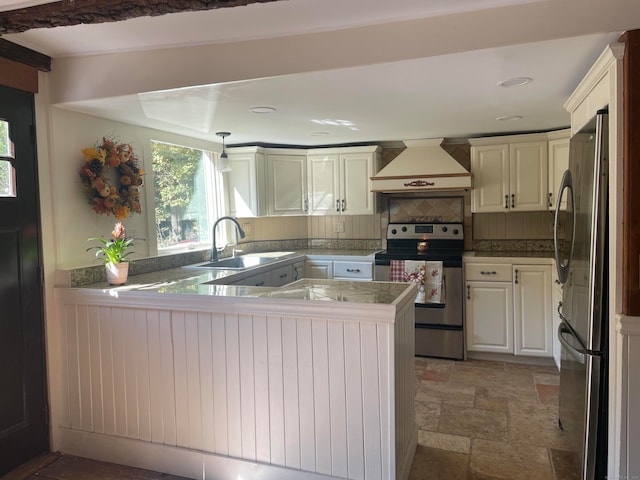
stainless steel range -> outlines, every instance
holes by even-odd
[[[389,281],[391,260],[409,261],[442,262],[443,268],[444,298],[442,302],[434,302],[416,303],[415,321],[416,327],[415,338],[416,344],[415,353],[419,356],[464,359],[464,330],[462,256],[464,248],[463,227],[461,223],[415,224],[393,223],[387,227],[387,250],[375,254],[375,264],[374,279],[378,281]]]

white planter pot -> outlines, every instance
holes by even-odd
[[[126,283],[128,276],[128,272],[129,262],[121,262],[119,263],[109,263],[105,264],[106,270],[107,282],[111,285],[122,285]]]

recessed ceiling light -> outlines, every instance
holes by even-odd
[[[253,113],[260,114],[265,114],[272,113],[276,111],[276,109],[272,107],[262,106],[260,107],[253,107],[249,110]]]
[[[509,87],[522,86],[532,82],[532,78],[528,77],[515,77],[510,79],[499,82],[498,83],[497,85],[501,87]]]
[[[514,121],[522,119],[523,117],[519,115],[513,115],[511,116],[501,116],[496,118],[496,120],[501,121]]]
[[[321,131],[317,131],[319,132],[313,132],[309,135],[314,136],[326,136],[330,134],[327,132]]]

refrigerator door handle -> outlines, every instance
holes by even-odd
[[[569,273],[569,269],[572,257],[573,256],[576,214],[575,209],[572,175],[570,170],[566,170],[563,175],[558,195],[556,201],[556,206],[555,210],[553,231],[554,245],[554,249],[558,278],[561,284],[566,283]],[[564,265],[560,256],[560,245],[558,235],[562,201],[565,194],[570,195],[566,202],[567,208],[571,208],[572,221],[571,230],[571,242],[569,255]]]
[[[585,345],[577,335],[571,326],[569,325],[563,317],[558,329],[558,337],[562,345],[574,354],[586,356],[603,356],[605,352],[587,349]],[[564,338],[565,334],[573,337],[579,346],[578,349]]]

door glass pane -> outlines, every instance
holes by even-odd
[[[9,132],[9,124],[6,120],[0,119],[0,157],[9,158],[13,158],[13,145],[10,139]]]
[[[15,169],[8,160],[0,160],[0,197],[15,197],[16,193],[15,184],[16,186],[15,177]]]

